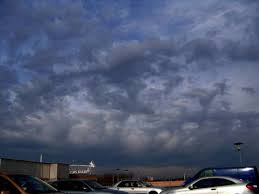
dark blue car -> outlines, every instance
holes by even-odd
[[[202,178],[200,177],[219,176],[224,176],[236,178],[240,180],[246,181],[258,186],[259,184],[259,180],[257,168],[254,166],[251,166],[247,167],[233,167],[215,168],[206,168],[199,171],[196,175],[191,178],[186,180],[184,184],[185,185],[186,185],[197,179]]]

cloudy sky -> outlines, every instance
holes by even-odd
[[[213,166],[239,165],[239,155],[234,149],[233,142],[243,141],[243,163],[249,165],[259,165],[259,151],[257,146],[259,135],[259,6],[258,0],[137,0],[49,0],[42,1],[0,0],[0,157],[35,160],[43,153],[45,161],[51,161],[87,163],[93,159],[98,167],[112,169],[121,168],[147,170],[144,172],[162,174],[176,168],[181,174],[184,169]]]

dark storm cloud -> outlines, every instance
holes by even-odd
[[[216,0],[204,1],[200,0],[194,5],[187,1],[172,0],[164,2],[150,1],[122,1],[46,1],[42,2],[14,1],[1,1],[0,20],[1,27],[0,32],[3,39],[0,43],[0,60],[2,64],[0,68],[0,115],[1,147],[10,147],[9,153],[0,152],[5,156],[19,156],[18,152],[33,153],[27,158],[34,158],[33,154],[38,155],[42,152],[47,152],[49,159],[71,162],[71,158],[63,150],[71,152],[73,158],[79,161],[96,160],[96,164],[111,166],[125,165],[129,167],[150,165],[175,166],[204,166],[218,164],[226,165],[234,163],[236,159],[232,147],[234,141],[245,141],[251,153],[247,153],[247,163],[253,164],[259,160],[251,157],[259,152],[248,142],[254,142],[259,135],[258,96],[257,72],[259,31],[256,8],[259,4],[255,1],[226,1]],[[19,149],[15,148],[14,144],[19,145]]]
[[[7,119],[10,115],[10,107],[12,103],[12,94],[11,89],[17,82],[17,78],[16,71],[13,69],[8,68],[4,66],[0,66],[0,108],[0,118],[2,118]]]
[[[205,111],[207,111],[214,100],[217,96],[221,96],[226,94],[228,90],[228,87],[226,81],[219,83],[214,83],[212,89],[208,89],[196,88],[190,91],[189,93],[185,94],[187,98],[188,97],[191,98],[198,99],[199,103],[204,110]],[[226,102],[225,103],[226,105]]]
[[[8,88],[13,85],[17,82],[17,78],[16,71],[13,69],[9,68],[5,66],[0,66],[0,87],[2,90],[6,88]]]
[[[234,42],[229,42],[226,46],[225,50],[228,54],[228,56],[234,60],[245,60],[258,61],[259,59],[259,52],[258,41],[255,39],[249,41],[252,41],[247,43],[249,44],[246,45],[242,45],[242,43]],[[259,21],[258,19],[257,23]]]
[[[184,48],[184,49],[187,53],[186,59],[187,57],[187,63],[189,63],[193,61],[202,60],[207,60],[208,64],[209,63],[212,61],[214,61],[218,54],[218,49],[214,41],[213,40],[205,39],[197,39],[187,43]]]
[[[241,90],[251,95],[255,95],[256,94],[256,90],[253,88],[248,87],[244,87],[240,89],[243,89]]]

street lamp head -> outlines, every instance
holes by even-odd
[[[235,143],[234,144],[236,148],[238,152],[239,151],[241,150],[241,145],[245,144],[241,142],[237,142]]]

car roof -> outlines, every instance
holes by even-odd
[[[76,179],[79,180],[89,182],[97,182],[97,180],[93,180],[85,179]],[[73,180],[75,179],[70,179]]]
[[[255,166],[231,166],[229,167],[209,167],[201,169],[200,171],[207,170],[211,170],[216,169],[214,170],[227,169],[241,169],[248,168],[252,168],[257,170],[257,167]]]
[[[230,166],[228,167],[210,167],[204,168],[201,170],[210,169],[225,169],[236,168],[240,169],[241,168],[256,168],[256,166]]]
[[[53,182],[66,181],[83,181],[80,179],[60,179],[51,181],[49,182]]]
[[[226,176],[207,176],[209,177],[204,177],[197,179],[190,183],[191,184],[192,184],[200,180],[207,179],[215,179],[219,178],[222,179],[226,179],[232,181],[236,183],[244,183],[239,179],[238,179]]]
[[[124,179],[126,180],[121,180],[116,183],[117,184],[121,183],[122,182],[126,182],[127,181],[131,182],[135,181],[133,182],[137,181],[141,181],[140,180],[136,180]]]
[[[62,180],[62,182],[67,181],[78,181],[82,182],[80,181],[87,182],[98,182],[96,180],[82,179],[60,179],[56,180],[53,180],[47,181],[51,183],[57,182],[61,182]]]
[[[125,181],[132,182],[144,182],[146,181],[132,179],[127,179],[119,181],[113,185],[116,186],[122,182],[127,182]]]
[[[118,182],[128,181],[132,181],[143,182],[145,181],[133,179],[125,179]]]
[[[0,171],[0,175],[11,176],[29,176],[31,175],[21,174],[11,174],[13,173],[9,174],[11,173],[5,173],[7,172]]]

